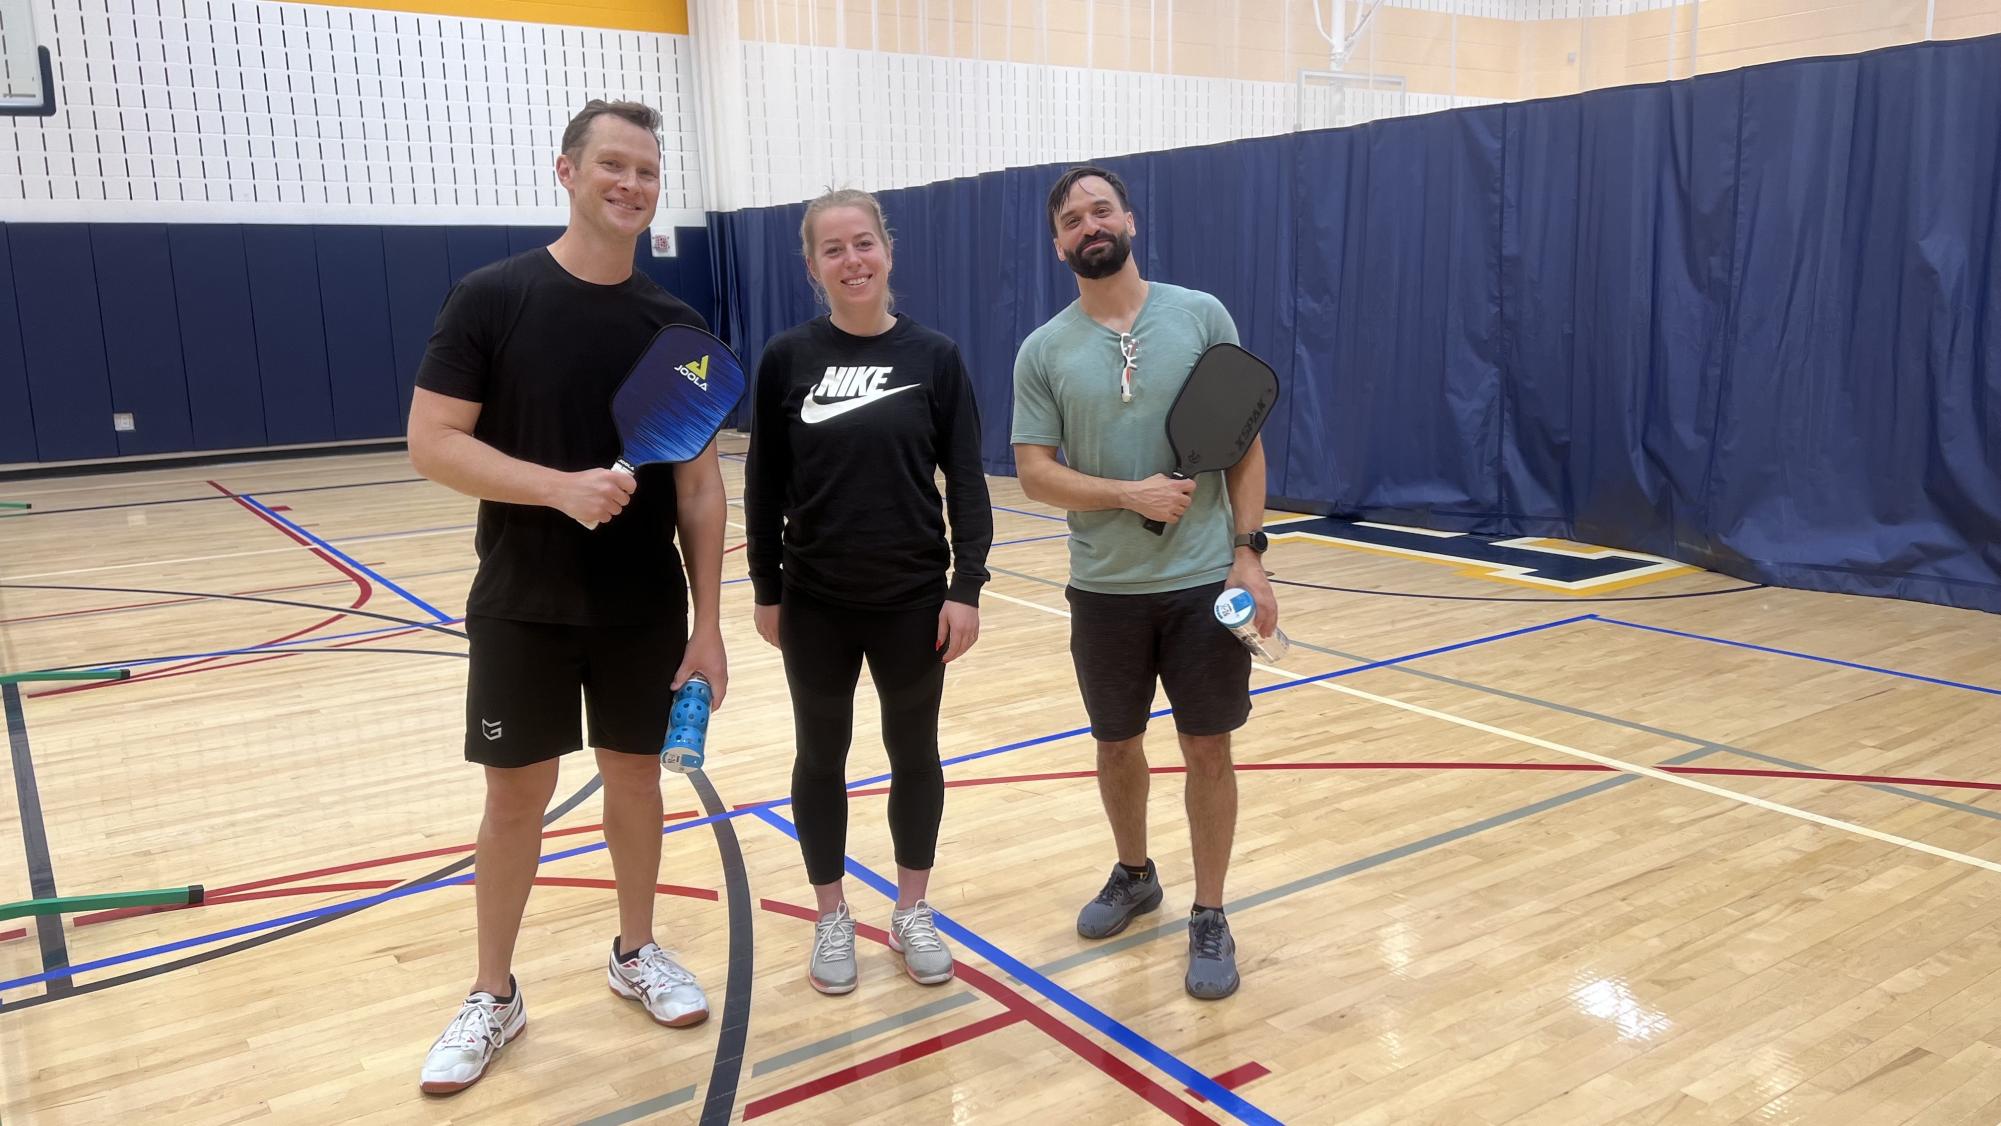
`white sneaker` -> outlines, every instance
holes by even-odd
[[[519,985],[510,978],[514,992],[511,1000],[503,1004],[489,992],[475,992],[467,998],[458,1014],[428,1051],[420,1076],[420,1089],[426,1094],[451,1094],[465,1089],[480,1079],[499,1050],[526,1030],[525,1007]]]
[[[815,926],[814,942],[809,961],[809,983],[822,994],[841,995],[853,992],[859,979],[856,955],[856,926],[847,905],[844,901],[832,912],[821,916]]]
[[[709,1015],[706,998],[695,977],[676,962],[671,955],[653,943],[648,943],[629,961],[619,962],[616,938],[608,968],[608,984],[620,996],[638,1001],[658,1023],[671,1027],[688,1027],[702,1022]]]
[[[909,910],[893,909],[889,934],[891,948],[904,956],[906,971],[911,978],[921,984],[932,985],[944,983],[954,976],[954,963],[949,949],[937,930],[933,910],[926,901],[920,900]]]

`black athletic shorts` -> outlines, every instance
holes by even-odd
[[[1179,733],[1198,736],[1224,734],[1244,725],[1250,712],[1249,679],[1252,656],[1240,640],[1214,617],[1213,603],[1226,585],[1221,581],[1188,589],[1152,594],[1109,595],[1068,588],[1065,593],[1072,608],[1071,653],[1094,739],[1111,743],[1136,737],[1146,730],[1157,681],[1165,689]]]
[[[658,754],[665,739],[673,702],[672,681],[685,653],[686,623],[677,618],[655,624],[609,627],[561,625],[474,616],[465,623],[470,642],[465,759],[487,766],[519,767],[554,758],[587,745],[632,754]],[[579,740],[579,692],[588,712],[588,741]]]

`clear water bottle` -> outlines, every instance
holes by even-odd
[[[675,772],[685,774],[701,769],[705,761],[705,741],[712,700],[711,686],[701,674],[693,674],[676,693],[670,719],[669,732],[661,752],[662,767]]]
[[[1290,643],[1282,630],[1276,630],[1270,638],[1259,636],[1254,623],[1256,608],[1253,596],[1247,590],[1232,587],[1224,590],[1215,601],[1214,612],[1217,620],[1233,632],[1258,660],[1272,665],[1280,661],[1289,653]]]

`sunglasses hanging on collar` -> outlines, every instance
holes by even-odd
[[[1118,343],[1124,362],[1120,378],[1120,395],[1122,403],[1130,403],[1133,398],[1131,380],[1135,370],[1138,345],[1136,337],[1131,332],[1124,332],[1119,335]]]

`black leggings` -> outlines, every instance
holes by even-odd
[[[864,611],[832,606],[787,587],[780,615],[780,641],[794,713],[796,752],[792,788],[795,819],[810,882],[820,886],[843,878],[847,828],[846,759],[851,742],[855,692],[865,657],[880,700],[882,733],[892,772],[888,813],[897,864],[924,871],[933,865],[944,800],[937,731],[945,668],[936,645],[939,606],[908,610]]]

